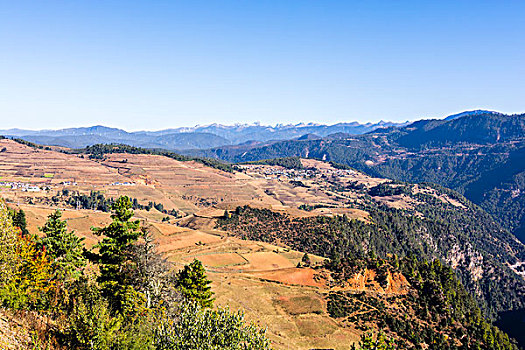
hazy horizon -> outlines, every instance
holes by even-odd
[[[218,125],[227,127],[242,126],[254,126],[258,125],[266,127],[291,126],[306,125],[324,125],[329,126],[348,123],[358,123],[362,125],[384,123],[398,123],[396,124],[410,123],[418,120],[427,119],[443,119],[449,116],[465,112],[480,110],[482,109],[477,109],[473,110],[466,110],[437,117],[426,117],[409,120],[399,121],[394,121],[386,119],[382,119],[377,121],[365,121],[347,120],[330,123],[315,122],[281,123],[267,124],[257,121],[244,123],[240,122],[231,124],[215,122],[214,123],[190,125],[176,126],[170,126],[154,129],[131,129],[124,126],[114,126],[102,124],[92,124],[69,126],[54,128],[26,128],[22,127],[0,128],[0,130],[21,130],[34,131],[55,130],[81,128],[97,127],[97,126],[120,129],[129,132],[152,132],[173,129],[188,129]],[[496,112],[511,115],[516,114],[520,114],[520,112],[514,113],[505,113],[500,111],[490,110],[486,110],[489,112]]]
[[[245,2],[135,2],[111,1],[100,3],[45,2],[17,1],[4,4],[0,13],[0,37],[3,47],[0,57],[0,114],[3,128],[55,129],[98,124],[130,130],[151,130],[217,123],[226,124],[259,122],[266,125],[311,122],[330,124],[347,121],[370,122],[385,120],[396,122],[426,118],[438,118],[466,110],[486,109],[515,114],[524,111],[525,81],[525,3],[518,1],[499,2],[445,1],[434,3],[407,1],[344,2],[292,1]]]

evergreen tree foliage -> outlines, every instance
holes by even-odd
[[[154,325],[151,321],[149,314],[145,312],[136,317],[113,312],[111,305],[101,294],[97,285],[91,280],[81,278],[72,285],[74,301],[68,314],[65,336],[68,349],[91,350],[142,350],[153,349],[153,329]]]
[[[286,157],[282,158],[275,158],[257,161],[252,162],[240,163],[241,164],[267,165],[276,166],[281,166],[288,169],[304,169],[304,167],[301,161],[300,157]]]
[[[126,197],[120,197],[113,206],[113,223],[103,228],[93,230],[104,237],[93,252],[85,252],[99,267],[98,277],[87,274],[56,287],[56,270],[64,269],[74,275],[85,267],[80,255],[83,242],[68,231],[59,211],[52,213],[41,229],[45,236],[40,240],[30,234],[22,235],[19,229],[13,226],[12,218],[4,203],[0,201],[0,306],[13,309],[54,311],[46,314],[30,313],[39,322],[46,322],[31,334],[31,348],[95,350],[213,349],[265,350],[270,348],[265,331],[245,322],[242,312],[233,313],[225,309],[210,310],[212,293],[202,264],[196,260],[176,276],[171,271],[171,267],[156,251],[151,238],[142,230],[144,242],[136,242],[141,232],[138,221],[132,221],[131,201]],[[179,293],[175,288],[175,277],[179,277],[177,285],[192,302],[176,298]],[[58,308],[55,303],[59,292],[63,300]]]
[[[12,221],[14,226],[19,228],[21,231],[22,235],[26,235],[30,233],[27,229],[27,225],[25,212],[21,209],[17,211],[13,211]]]
[[[309,267],[311,264],[311,260],[308,254],[309,253],[305,253],[302,258],[301,261],[301,266]]]
[[[44,235],[40,242],[48,254],[52,261],[52,267],[55,273],[55,279],[62,281],[69,281],[78,278],[81,274],[82,268],[86,265],[86,261],[83,255],[84,246],[83,239],[75,235],[74,231],[67,231],[67,221],[61,220],[62,212],[57,210],[49,215],[47,221],[43,227],[39,228]]]
[[[177,280],[176,284],[183,296],[189,300],[197,302],[201,307],[211,307],[213,304],[213,293],[209,284],[212,282],[207,279],[205,270],[202,264],[199,260],[195,259],[193,262],[183,268],[177,275]]]
[[[178,161],[195,161],[201,163],[206,166],[218,169],[227,172],[233,172],[234,170],[232,165],[212,158],[192,157],[181,155],[167,150],[144,148],[131,146],[123,144],[96,144],[82,149],[74,151],[78,153],[89,154],[89,159],[104,159],[105,154],[118,153],[141,154],[159,155],[174,159]]]
[[[375,293],[337,292],[331,292],[328,297],[327,309],[332,318],[345,318],[345,322],[352,322],[357,329],[366,329],[370,323],[377,325],[382,331],[376,336],[371,333],[365,333],[362,338],[359,349],[404,349],[425,348],[439,350],[518,350],[513,340],[487,320],[483,316],[473,297],[468,293],[456,277],[452,269],[444,265],[438,260],[429,261],[412,256],[399,259],[395,256],[389,259],[345,259],[337,264],[328,263],[327,267],[334,272],[333,278],[340,283],[355,275],[364,273],[365,268],[375,270],[376,280],[380,283],[384,276],[401,272],[411,289],[408,293],[395,296],[380,295]],[[386,333],[392,340],[387,340]]]
[[[339,138],[329,137],[318,140],[292,140],[276,142],[262,147],[258,145],[249,149],[241,148],[221,147],[195,152],[204,156],[217,158],[231,162],[259,161],[277,157],[300,157],[324,159],[351,167],[373,176],[412,182],[414,183],[429,182],[442,185],[462,193],[470,200],[478,204],[490,214],[504,227],[516,235],[521,241],[525,243],[525,196],[521,195],[525,190],[525,137],[525,114],[505,115],[490,112],[447,120],[420,120],[404,128],[379,129],[368,134]],[[372,160],[372,166],[366,160]]]
[[[413,254],[419,258],[431,260],[438,258],[444,261],[450,260],[454,254],[470,255],[472,260],[467,259],[455,267],[455,272],[467,289],[475,295],[485,313],[493,318],[497,312],[510,309],[521,308],[525,305],[525,282],[510,269],[505,261],[515,261],[516,257],[512,252],[522,250],[522,245],[495,223],[493,219],[477,207],[466,201],[462,201],[466,208],[462,211],[431,196],[418,194],[413,197],[421,202],[416,209],[425,216],[421,218],[409,211],[379,206],[362,208],[368,210],[370,223],[366,223],[360,220],[350,220],[345,216],[327,217],[322,216],[298,218],[266,209],[252,208],[248,206],[238,207],[229,218],[219,218],[216,226],[241,238],[272,243],[280,242],[288,245],[294,249],[326,257],[334,260],[357,257],[386,257],[392,254],[396,254],[401,257]],[[483,278],[474,278],[467,261],[474,261],[475,256],[483,258]],[[453,253],[460,246],[460,252]]]
[[[108,226],[101,228],[93,228],[93,232],[97,235],[105,237],[93,248],[98,248],[98,253],[89,254],[89,258],[99,266],[100,274],[97,280],[100,284],[104,295],[110,299],[117,310],[122,310],[125,302],[125,295],[128,293],[127,288],[131,285],[130,277],[131,265],[132,263],[129,252],[132,246],[137,240],[140,234],[139,228],[140,224],[138,220],[131,220],[134,214],[130,198],[126,196],[122,196],[115,201],[111,207],[113,213],[111,217],[113,221]]]
[[[385,334],[381,331],[376,337],[370,332],[365,332],[361,337],[360,343],[357,349],[354,344],[351,348],[351,350],[395,350],[400,349],[396,343],[393,339],[388,339]]]

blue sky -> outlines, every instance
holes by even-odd
[[[133,130],[165,128],[217,122],[227,124],[259,121],[264,124],[310,122],[333,123],[344,121],[412,120],[424,117],[439,117],[465,110],[483,108],[510,113],[525,112],[525,1],[306,1],[197,1],[0,1],[0,129],[15,127],[32,129],[55,128],[100,124]]]

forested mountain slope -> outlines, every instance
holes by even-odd
[[[432,182],[458,191],[490,213],[503,226],[525,242],[525,114],[515,115],[506,115],[493,112],[469,114],[448,120],[422,120],[400,129],[395,128],[379,129],[369,134],[356,136],[340,134],[318,140],[297,140],[280,142],[269,145],[246,148],[219,148],[198,152],[198,154],[234,162],[253,161],[272,158],[296,156],[322,159],[351,166],[371,175],[412,182]]]
[[[373,254],[384,258],[393,254],[401,256],[414,256],[428,260],[439,259],[454,268],[466,288],[476,297],[487,314],[494,316],[496,312],[525,307],[525,281],[519,272],[508,267],[525,260],[525,246],[495,222],[484,211],[461,196],[449,190],[429,185],[390,184],[384,183],[371,188],[351,189],[353,193],[362,191],[363,201],[357,206],[370,214],[367,220],[351,220],[344,216],[295,218],[269,210],[240,207],[229,217],[219,221],[218,226],[243,238],[271,242],[283,242],[293,248],[333,259],[358,258]],[[410,206],[397,208],[382,198],[391,197],[403,198]],[[333,190],[340,195],[349,195],[350,188],[333,186]]]
[[[334,288],[327,296],[329,313],[333,317],[361,328],[377,327],[391,339],[393,349],[423,349],[448,350],[471,349],[518,349],[512,340],[504,333],[485,320],[475,302],[456,277],[453,271],[436,260],[430,262],[413,257],[400,259],[396,256],[385,259],[370,256],[366,258],[350,258],[330,262],[327,266],[331,271],[338,289]],[[366,280],[365,290],[358,290]],[[384,288],[388,293],[376,292]]]

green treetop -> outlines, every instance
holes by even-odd
[[[61,220],[62,212],[58,210],[49,215],[46,224],[38,229],[45,234],[40,242],[45,248],[52,261],[52,267],[55,272],[55,279],[66,281],[80,277],[81,269],[87,264],[83,255],[84,246],[83,239],[75,235],[74,231],[68,231],[66,221]]]
[[[104,236],[103,240],[93,247],[98,249],[98,253],[90,254],[90,258],[94,263],[99,264],[100,274],[97,280],[101,285],[104,295],[116,303],[113,305],[118,309],[122,307],[123,296],[126,292],[126,288],[130,285],[130,276],[131,266],[130,251],[132,246],[137,240],[140,234],[140,224],[138,220],[131,220],[134,214],[130,198],[126,196],[122,196],[115,201],[110,208],[114,212],[110,217],[114,220],[108,226],[101,228],[91,228],[96,235]]]
[[[27,229],[27,225],[25,212],[21,209],[18,211],[13,211],[12,216],[12,221],[14,226],[19,228],[21,231],[22,235],[26,235],[30,233]]]
[[[351,348],[351,350],[397,350],[398,348],[396,342],[392,339],[388,339],[386,335],[382,331],[375,337],[372,333],[368,332],[363,334],[362,334],[360,343],[357,349],[354,344]]]
[[[203,307],[211,307],[214,299],[212,298],[213,294],[209,285],[212,282],[207,279],[205,270],[202,264],[199,260],[195,259],[193,262],[183,268],[177,275],[177,285],[183,296],[190,300],[195,301]]]

